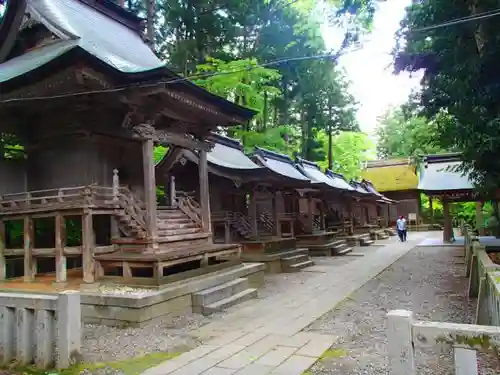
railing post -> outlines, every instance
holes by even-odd
[[[80,295],[77,291],[66,291],[58,294],[57,309],[57,329],[58,333],[57,338],[58,354],[56,364],[58,369],[62,369],[67,368],[80,360],[81,352],[81,318]]]
[[[387,313],[388,339],[388,343],[389,375],[415,375],[414,352],[412,333],[412,325],[413,315],[411,311],[401,310],[394,310]]]
[[[171,175],[173,176],[170,176],[170,205],[175,208],[177,200],[176,195],[176,191],[175,176]]]
[[[113,169],[112,188],[113,199],[114,201],[118,200],[119,188],[119,178],[118,171],[117,169]]]
[[[463,346],[454,346],[454,357],[455,375],[478,375],[477,355],[476,350],[472,348]]]

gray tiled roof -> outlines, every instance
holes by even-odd
[[[159,59],[136,32],[85,4],[77,0],[28,0],[27,10],[35,20],[43,24],[62,40],[11,60],[2,65],[0,81],[5,81],[16,71],[14,76],[22,74],[35,68],[66,52],[71,48],[80,47],[106,64],[124,73],[135,73],[147,71],[162,67],[164,63]],[[4,76],[3,72],[6,66],[11,74]]]
[[[418,189],[424,191],[446,191],[469,190],[474,188],[473,184],[468,175],[463,174],[456,168],[462,163],[456,160],[448,161],[444,159],[436,159],[428,162],[420,171]]]
[[[235,148],[219,143],[215,143],[214,147],[207,155],[207,161],[222,167],[234,169],[255,169],[255,170],[264,168],[254,163],[251,159],[246,156],[242,150]]]
[[[313,183],[321,184],[325,184],[330,187],[338,190],[351,191],[354,190],[346,185],[349,185],[342,183],[341,179],[336,178],[333,174],[331,178],[322,172],[317,164],[300,158],[296,158],[301,172],[311,179]]]
[[[265,166],[274,172],[287,177],[306,182],[310,179],[304,175],[296,168],[294,163],[292,159],[287,155],[281,154],[260,148],[256,148],[255,154],[265,163]]]
[[[329,178],[333,180],[334,180],[335,184],[341,189],[352,191],[355,189],[347,182],[342,174],[336,173],[330,170],[327,170],[325,174]]]

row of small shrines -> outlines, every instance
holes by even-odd
[[[5,195],[0,202],[2,210],[1,232],[3,241],[0,275],[3,279],[22,277],[30,282],[40,279],[37,275],[53,273],[53,281],[64,285],[79,273],[68,269],[81,269],[81,281],[92,284],[97,281],[132,284],[162,284],[187,272],[242,260],[265,262],[271,271],[293,271],[312,264],[309,255],[342,255],[351,251],[354,244],[370,245],[374,239],[387,237],[391,223],[390,206],[393,202],[377,192],[368,181],[348,183],[341,175],[330,172],[326,175],[313,163],[263,150],[252,156],[245,155],[239,142],[223,137],[213,137],[214,145],[203,159],[202,153],[174,147],[156,167],[156,180],[168,181],[158,190],[157,202],[151,211],[142,199],[148,194],[139,194],[127,181],[127,171],[114,170],[112,186],[108,188],[96,185]],[[203,198],[204,172],[208,182],[208,202]]]

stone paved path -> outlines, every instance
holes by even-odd
[[[306,279],[304,283],[273,299],[258,300],[231,311],[222,318],[200,328],[200,335],[213,338],[201,346],[174,359],[144,372],[143,375],[224,375],[228,374],[277,375],[299,375],[312,366],[324,352],[338,340],[335,335],[301,331],[333,308],[339,303],[404,255],[412,248],[426,237],[435,235],[427,233],[414,233],[407,243],[400,243],[394,238],[388,245],[378,248],[364,256],[354,260],[341,267],[336,267],[329,272],[324,269],[317,276]]]

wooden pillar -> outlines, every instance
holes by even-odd
[[[272,201],[273,206],[274,226],[274,235],[278,237],[281,237],[281,223],[279,217],[279,209],[277,200],[278,196],[278,192],[275,192]]]
[[[320,213],[321,229],[325,231],[326,231],[326,211],[325,206],[326,206],[324,201],[321,201],[320,204]]]
[[[172,207],[176,206],[176,189],[175,176],[171,175],[169,179],[169,194],[170,204]]]
[[[200,193],[200,198],[201,214],[203,232],[210,233],[212,227],[211,222],[210,207],[209,188],[208,173],[207,156],[207,152],[203,150],[199,150],[199,171]]]
[[[252,236],[254,238],[258,236],[257,215],[257,208],[255,196],[255,191],[251,191],[250,195],[249,206],[249,214],[250,218],[249,218],[251,222]]]
[[[64,253],[65,243],[65,220],[63,215],[58,212],[55,217],[55,251],[56,279],[56,283],[65,283],[67,280],[67,261],[66,257]]]
[[[92,213],[90,210],[85,212],[82,217],[82,257],[83,279],[84,283],[91,283],[95,282],[94,257],[93,258],[95,245],[94,241],[93,220]]]
[[[152,140],[148,139],[148,140],[143,141],[143,161],[144,183],[146,214],[146,218],[148,230],[148,238],[154,241],[157,236],[157,215],[156,192],[155,171],[153,151],[154,145]]]
[[[2,220],[0,220],[0,281],[2,281],[6,279],[6,262],[5,255],[6,241],[5,222]]]
[[[484,236],[485,232],[483,214],[482,210],[483,206],[483,203],[481,202],[476,202],[476,228],[478,231],[480,236]]]
[[[314,229],[314,200],[311,194],[308,194],[307,199],[308,217],[308,221],[309,221],[308,225],[310,229],[311,233],[313,233]]]
[[[33,221],[30,216],[25,216],[24,219],[24,275],[24,282],[33,282],[36,276],[37,266],[36,261],[33,256],[33,250],[34,232]]]
[[[433,203],[433,197],[431,196],[429,196],[429,208],[431,221],[432,223],[434,222],[434,218]]]
[[[348,208],[349,222],[349,235],[353,235],[354,233],[354,223],[353,204],[353,200],[351,199],[348,204]]]
[[[450,208],[448,200],[444,199],[443,200],[443,205],[444,223],[443,238],[443,242],[451,242],[452,236],[453,236],[452,231],[452,223],[450,211]]]

